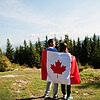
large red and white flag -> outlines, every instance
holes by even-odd
[[[79,73],[78,68],[75,57],[70,55],[70,53],[63,53],[55,52],[44,50],[42,55],[41,64],[41,72],[42,80],[45,80],[56,83],[66,84],[70,85],[71,84],[80,84],[80,77]]]

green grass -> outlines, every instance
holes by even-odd
[[[77,98],[74,100],[100,100],[100,69],[92,69],[88,68],[90,69],[84,69],[80,74],[81,80],[81,84],[80,85],[76,85],[72,87],[72,94],[74,98]],[[76,91],[78,92],[75,92]]]
[[[40,98],[44,95],[46,85],[46,81],[41,80],[41,70],[39,69],[21,69],[23,70],[12,71],[4,72],[0,72],[0,100],[21,100],[19,99],[26,100],[33,100],[35,99],[40,100],[44,98]],[[71,91],[71,95],[72,95],[74,99],[72,100],[100,100],[100,69],[95,69],[87,68],[89,69],[84,69],[84,70],[80,72],[81,82],[81,84],[77,85],[72,85]],[[62,96],[60,85],[59,86],[59,93],[58,91],[59,98],[63,97]],[[6,75],[16,75],[16,77],[6,77]],[[50,93],[50,97],[52,97],[53,86]],[[58,99],[60,100],[62,99]]]

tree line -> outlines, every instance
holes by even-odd
[[[100,68],[100,38],[98,37],[94,34],[93,37],[89,38],[87,35],[84,40],[80,40],[80,38],[77,39],[77,41],[71,39],[70,40],[68,34],[67,36],[66,34],[64,39],[57,39],[55,36],[54,38],[56,42],[56,47],[58,50],[59,52],[59,46],[61,42],[63,42],[67,43],[67,46],[70,53],[75,56],[78,62],[80,62],[81,65],[85,65],[87,64],[93,66],[95,68]],[[28,66],[32,67],[36,66],[34,67],[40,68],[41,66],[41,58],[43,49],[47,48],[48,41],[48,37],[46,35],[46,38],[43,44],[42,42],[41,42],[39,38],[38,37],[38,41],[37,41],[34,46],[31,41],[30,41],[28,45],[25,39],[22,47],[22,45],[18,46],[14,49],[11,44],[9,39],[7,39],[7,43],[6,48],[5,56],[7,56],[12,63],[16,63],[21,65],[25,65],[24,64]],[[2,54],[2,50],[0,48],[0,55]]]

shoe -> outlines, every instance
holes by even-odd
[[[57,100],[58,98],[58,96],[53,96],[53,100]]]
[[[67,95],[63,95],[63,99],[66,100],[67,99]]]
[[[46,94],[42,97],[47,98],[50,96],[47,94]]]
[[[71,96],[66,99],[68,100],[72,100],[74,98]]]

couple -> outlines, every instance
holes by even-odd
[[[67,93],[66,95],[66,90],[65,86],[66,88],[65,84],[61,84],[61,90],[63,95],[63,99],[67,100],[74,99],[70,96],[71,90],[71,86],[69,83],[67,86]],[[46,48],[47,51],[58,52],[58,51],[55,47],[55,40],[53,39],[49,39],[48,42],[48,48]],[[57,97],[58,89],[58,83],[54,83],[53,94],[53,99],[57,99],[58,95]],[[67,47],[66,43],[61,43],[60,46],[60,52],[68,53]],[[51,86],[51,82],[46,81],[48,82],[47,83],[45,93],[45,98],[48,97]]]

